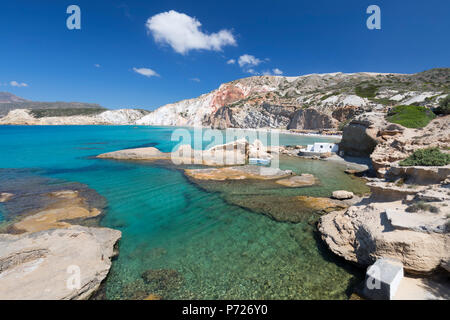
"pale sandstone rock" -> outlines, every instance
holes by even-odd
[[[438,167],[426,166],[413,166],[403,167],[396,165],[391,165],[387,170],[385,174],[386,179],[392,180],[398,178],[402,178],[406,183],[415,184],[425,185],[432,184],[436,184],[441,182],[445,180],[450,174],[450,165]]]
[[[403,128],[402,132],[393,136],[385,135],[377,141],[379,142],[371,155],[372,162],[380,177],[383,177],[385,173],[392,175],[406,173],[405,171],[410,171],[406,174],[417,175],[419,179],[422,174],[428,174],[421,169],[416,172],[412,172],[413,169],[402,168],[397,165],[398,162],[406,158],[416,150],[425,148],[436,147],[447,153],[450,146],[450,115],[442,117],[438,117],[430,122],[427,126],[421,129],[417,129]],[[383,132],[385,126],[380,126],[378,135]],[[429,174],[433,174],[430,170]]]
[[[394,182],[378,181],[372,181],[365,184],[371,188],[371,194],[370,199],[371,201],[386,202],[390,202],[394,201],[407,199],[408,196],[415,196],[419,192],[426,190],[427,186],[422,186],[407,184],[402,184],[398,185]]]
[[[371,264],[377,259],[383,257],[397,259],[402,262],[406,271],[414,273],[427,273],[436,269],[442,262],[450,260],[450,237],[449,233],[421,232],[415,231],[414,228],[405,228],[404,222],[400,228],[393,226],[386,215],[386,209],[405,209],[407,205],[403,205],[400,201],[388,203],[373,203],[366,205],[352,206],[346,210],[336,211],[321,217],[319,224],[319,230],[322,234],[322,238],[334,253],[350,261],[366,266]]]
[[[148,148],[143,148],[127,149],[106,153],[98,155],[97,158],[107,158],[121,160],[150,160],[169,159],[170,154],[161,152],[157,148],[151,147],[146,147]]]
[[[442,233],[446,233],[446,223],[448,220],[447,215],[449,212],[449,210],[441,211],[439,213],[421,212],[413,213],[415,212],[406,212],[402,210],[394,209],[386,209],[385,211],[386,217],[394,228],[399,229],[410,230],[420,232],[425,232],[429,233],[431,232]]]
[[[276,152],[275,148],[269,149],[263,145],[261,141],[255,140],[253,144],[249,144],[246,139],[240,139],[224,144],[215,146],[205,150],[194,149],[189,145],[182,145],[176,150],[171,153],[164,153],[153,147],[121,150],[98,155],[97,158],[108,158],[122,160],[171,160],[175,165],[184,164],[198,164],[210,166],[231,165],[242,165],[247,163],[249,157],[254,157],[266,159],[273,159],[272,153]]]
[[[104,228],[90,228],[78,226],[72,226],[66,229],[55,229],[20,235],[0,234],[0,299],[28,299],[51,300],[74,299],[86,299],[96,291],[109,272],[112,257],[116,254],[114,247],[121,236],[121,231]],[[71,289],[67,284],[77,267],[80,272],[80,289]]]
[[[337,190],[332,193],[332,198],[340,200],[344,200],[353,198],[354,195],[353,192],[351,192],[344,190]]]

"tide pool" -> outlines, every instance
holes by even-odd
[[[360,279],[362,272],[347,265],[330,253],[316,234],[315,216],[297,224],[277,222],[262,214],[249,211],[226,201],[220,192],[208,192],[189,182],[177,168],[146,162],[117,161],[93,158],[98,154],[126,148],[154,146],[163,151],[170,151],[179,142],[170,140],[174,128],[164,127],[102,126],[0,126],[0,168],[28,170],[54,184],[54,180],[81,183],[95,190],[107,200],[105,214],[99,224],[123,231],[119,245],[119,256],[114,261],[104,288],[104,296],[108,299],[124,299],[141,298],[149,294],[157,294],[166,299],[344,299],[348,297],[350,284]],[[280,161],[281,168],[304,173],[312,173],[319,177],[322,184],[288,193],[327,197],[335,189],[357,190],[363,183],[343,173],[344,167],[336,163],[295,159]],[[334,141],[326,138],[280,135],[280,144],[309,144],[315,141]],[[147,284],[141,275],[150,269],[168,275],[160,285]],[[0,176],[1,190],[6,190],[14,174]],[[252,193],[252,189],[233,189],[241,194]]]

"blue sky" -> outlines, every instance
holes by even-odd
[[[450,1],[397,0],[381,1],[347,0],[283,1],[277,0],[241,1],[117,1],[51,0],[29,1],[16,0],[0,2],[0,91],[7,91],[31,100],[42,101],[73,101],[94,102],[110,108],[137,107],[153,109],[164,104],[198,96],[216,88],[222,83],[256,74],[280,72],[288,77],[312,73],[372,71],[384,72],[413,73],[436,67],[449,67]],[[73,3],[81,8],[81,30],[68,30],[66,26],[66,8]],[[366,9],[371,3],[381,7],[381,30],[368,30]]]

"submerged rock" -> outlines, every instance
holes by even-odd
[[[67,228],[72,225],[66,220],[83,219],[95,217],[101,214],[100,210],[96,208],[89,208],[85,199],[81,197],[77,191],[69,190],[64,190],[60,191],[56,191],[49,194],[50,197],[59,199],[55,202],[34,214],[26,217],[12,226],[12,229],[16,231],[29,232],[34,232],[51,229],[60,228]]]
[[[175,290],[181,287],[183,282],[183,278],[176,270],[166,269],[151,269],[146,271],[142,274],[142,278],[143,278],[146,284],[150,286],[152,290],[162,290],[164,291]]]
[[[299,176],[295,176],[283,179],[277,180],[276,183],[288,187],[301,187],[310,186],[314,185],[318,183],[318,180],[311,174],[302,174]]]
[[[150,294],[145,298],[143,299],[146,300],[162,300],[162,297],[160,295],[154,294]]]
[[[72,226],[66,229],[49,230],[19,235],[0,234],[0,299],[40,299],[51,300],[74,299],[87,299],[96,291],[109,272],[112,257],[118,253],[114,249],[115,244],[121,237],[121,231],[105,228],[91,228],[79,226]],[[77,274],[79,270],[79,285],[77,285]]]
[[[264,195],[248,195],[232,194],[226,196],[225,199],[229,202],[258,213],[262,213],[280,222],[290,222],[294,223],[303,222],[310,222],[315,221],[317,214],[321,214],[341,209],[346,208],[348,205],[341,201],[327,198],[304,196],[279,196],[263,194]]]
[[[252,165],[247,165],[243,166],[230,167],[218,168],[196,169],[188,169],[184,170],[185,174],[189,177],[199,180],[213,180],[217,181],[232,180],[257,179],[268,180],[286,177],[293,175],[293,172],[289,170],[283,170],[276,168],[267,167]]]
[[[0,193],[0,203],[6,202],[10,200],[14,195],[11,193]]]

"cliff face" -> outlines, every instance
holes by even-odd
[[[290,129],[304,129],[311,130],[316,129],[337,128],[339,122],[331,116],[324,113],[318,111],[313,108],[309,108],[307,109],[302,109],[295,112],[287,128]]]
[[[230,128],[269,128],[315,129],[337,128],[340,123],[345,123],[361,113],[386,111],[388,107],[408,103],[431,106],[437,106],[439,100],[446,96],[445,82],[450,80],[450,69],[434,69],[422,73],[410,75],[396,74],[363,73],[345,74],[341,73],[317,74],[296,77],[264,76],[245,78],[221,85],[218,89],[194,99],[185,100],[160,107],[150,114],[137,121],[137,124],[150,125],[177,125],[206,126],[219,129]]]

